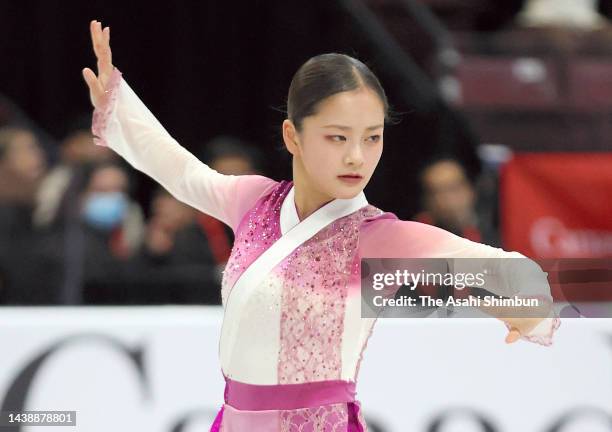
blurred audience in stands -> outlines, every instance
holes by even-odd
[[[201,160],[214,170],[227,175],[252,175],[261,174],[263,170],[263,157],[260,151],[251,143],[229,135],[221,135],[214,138],[207,143],[202,152],[198,155]],[[226,225],[206,214],[198,212],[197,221],[207,238],[214,260],[221,269],[229,257],[234,237],[232,230]]]
[[[478,196],[475,182],[469,178],[462,164],[457,160],[449,156],[440,156],[428,162],[420,172],[421,196],[422,211],[416,215],[415,220],[442,228],[455,234],[473,241],[484,243],[494,246],[499,246],[500,240],[491,220],[478,212]]]
[[[44,153],[33,131],[19,127],[6,126],[0,129],[0,300],[7,301],[14,299],[25,299],[31,296],[36,297],[38,291],[44,288],[44,279],[36,273],[42,264],[37,254],[40,239],[33,222],[32,216],[35,203],[36,193],[47,169],[47,164]]]
[[[125,282],[125,290],[103,293],[98,289],[96,297],[89,300],[101,303],[177,303],[220,304],[220,290],[222,273],[230,253],[233,237],[231,229],[221,222],[177,200],[161,187],[156,190],[152,199],[143,243],[135,257],[129,261]],[[230,136],[218,136],[206,144],[200,155],[201,159],[214,170],[227,175],[246,175],[259,173],[262,157],[249,143]]]
[[[52,167],[42,183],[37,195],[37,204],[33,222],[40,227],[46,227],[62,221],[64,217],[66,194],[71,181],[74,177],[76,170],[88,164],[113,160],[117,160],[117,156],[110,148],[94,145],[91,130],[91,115],[87,114],[79,117],[70,125],[64,138],[60,145],[60,157],[58,163]]]
[[[220,302],[220,291],[221,269],[215,260],[208,239],[197,221],[197,210],[177,200],[164,189],[160,187],[156,191],[152,200],[144,241],[137,255],[130,263],[130,271],[128,284],[132,293],[121,300],[131,303],[195,303],[216,304]]]
[[[31,210],[35,202],[36,193],[40,183],[46,171],[46,162],[44,154],[37,139],[33,132],[27,129],[16,127],[5,127],[0,130],[0,175],[2,176],[0,184],[0,191],[3,201],[26,206]]]
[[[49,288],[56,292],[55,302],[65,304],[97,303],[99,298],[120,296],[116,293],[125,293],[129,259],[135,255],[143,239],[144,225],[143,214],[139,205],[130,198],[130,182],[128,174],[122,163],[106,161],[97,163],[80,165],[75,169],[65,194],[65,205],[61,222],[46,227],[43,232],[39,253],[53,270],[53,274],[46,277]]]
[[[126,167],[110,149],[93,145],[89,118],[83,117],[74,123],[61,144],[59,162],[48,173],[44,155],[33,133],[27,129],[7,128],[0,130],[0,233],[2,240],[0,254],[0,304],[95,304],[220,303],[220,283],[223,269],[231,251],[233,236],[231,229],[219,221],[178,201],[161,187],[155,192],[151,202],[149,218],[145,225],[141,208],[131,197],[130,179]],[[262,156],[248,143],[230,136],[219,136],[208,143],[200,156],[211,168],[228,175],[258,174],[261,170]]]
[[[203,150],[198,155],[202,161],[212,168],[223,174],[230,175],[239,175],[260,174],[263,170],[263,157],[261,153],[252,143],[230,135],[220,135],[207,142]]]

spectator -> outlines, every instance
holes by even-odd
[[[220,290],[221,270],[215,261],[204,232],[197,222],[196,216],[198,212],[191,207],[177,200],[161,187],[155,194],[151,204],[150,218],[147,224],[145,239],[137,257],[131,262],[130,279],[131,292],[127,297],[127,301],[133,303],[199,303],[216,304],[220,303]]]
[[[86,226],[106,237],[108,249],[114,257],[124,259],[133,255],[139,247],[143,239],[144,224],[142,212],[139,205],[129,198],[129,182],[128,175],[121,165],[110,162],[106,162],[95,166],[88,183],[81,202],[81,213],[82,219]]]
[[[250,143],[228,135],[221,135],[208,142],[204,150],[200,156],[201,160],[214,170],[227,175],[246,175],[261,174],[262,170],[263,160],[261,153]],[[229,257],[233,240],[233,234],[230,228],[226,226],[221,222],[203,213],[198,213],[197,220],[205,235],[214,258],[219,268],[223,268]]]
[[[13,204],[22,204],[31,208],[35,200],[35,195],[46,169],[46,160],[34,133],[27,129],[15,127],[0,128],[0,176],[2,176],[0,184],[0,198],[4,202],[9,202]]]
[[[40,237],[32,222],[32,216],[37,190],[46,170],[46,160],[42,149],[34,133],[28,129],[16,127],[5,127],[0,130],[0,297],[2,303],[25,303],[29,301],[39,302],[52,301],[54,294],[45,286],[51,276],[51,269],[47,268],[43,258],[39,255]]]
[[[61,214],[62,202],[68,187],[77,167],[86,164],[108,161],[116,158],[116,154],[106,147],[94,145],[90,129],[91,125],[91,115],[79,117],[71,126],[61,144],[59,163],[51,169],[41,185],[37,198],[37,206],[34,216],[34,223],[40,227],[46,227],[58,222],[65,216]]]
[[[229,175],[238,175],[261,174],[263,167],[263,159],[261,154],[253,144],[235,137],[228,135],[219,135],[208,142],[200,156],[201,160],[214,169],[222,173]]]
[[[416,215],[417,221],[437,226],[460,236],[476,242],[482,242],[492,245],[499,245],[499,239],[497,234],[490,226],[489,222],[479,217],[476,210],[476,204],[477,194],[474,186],[468,177],[462,165],[454,159],[447,157],[440,157],[426,165],[420,174],[420,180],[422,192],[422,205],[423,211]]]
[[[123,166],[110,161],[97,164],[83,164],[76,168],[66,192],[66,205],[63,223],[55,224],[48,229],[43,251],[47,259],[62,269],[62,278],[60,282],[61,302],[66,304],[97,303],[99,299],[103,299],[125,290],[128,260],[136,253],[142,241],[144,223],[141,208],[129,197],[129,178]]]

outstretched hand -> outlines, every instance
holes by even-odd
[[[520,339],[522,335],[520,331],[516,328],[512,327],[505,339],[506,344],[507,343],[513,343]]]
[[[97,76],[90,68],[85,68],[81,71],[90,91],[90,99],[94,107],[98,108],[104,98],[106,89],[113,70],[112,57],[110,46],[110,26],[103,29],[100,21],[92,20],[90,24],[90,30],[93,47],[94,52],[97,58]]]
[[[479,309],[491,316],[496,318],[507,324],[510,328],[505,339],[506,344],[513,343],[517,341],[524,335],[529,333],[542,322],[549,313],[551,309],[550,304],[545,303],[537,307],[508,307],[486,306],[480,305]]]
[[[511,327],[505,339],[505,343],[513,343],[519,340],[523,335],[527,334],[533,330],[544,318],[498,318],[507,324]]]

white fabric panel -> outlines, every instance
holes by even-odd
[[[335,199],[317,210],[302,221],[296,222],[297,216],[292,192],[287,195],[281,207],[280,221],[285,221],[285,229],[289,230],[254,261],[240,276],[230,291],[227,300],[219,347],[219,355],[222,369],[227,376],[232,379],[253,384],[277,384],[277,368],[280,339],[280,324],[282,292],[282,281],[272,271],[280,262],[300,245],[309,239],[334,220],[350,214],[367,205],[366,195],[362,192],[352,199]]]

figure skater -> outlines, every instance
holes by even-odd
[[[224,401],[212,426],[212,431],[366,431],[360,402],[355,399],[355,388],[362,355],[376,319],[360,318],[360,257],[519,257],[523,255],[473,242],[427,224],[402,220],[369,204],[363,191],[378,164],[383,148],[383,132],[389,109],[384,90],[371,70],[362,62],[342,54],[322,54],[308,60],[294,75],[288,94],[288,117],[282,124],[283,141],[292,156],[293,180],[278,182],[260,175],[224,175],[208,167],[174,140],[132,90],[112,63],[109,28],[94,20],[89,24],[99,74],[88,68],[82,69],[94,108],[92,129],[95,144],[110,147],[137,169],[149,175],[180,200],[228,224],[235,232],[235,242],[223,276],[221,293],[224,315],[219,346],[220,364],[226,383]],[[556,315],[545,318],[504,318],[508,343],[521,339],[549,346],[560,322]]]

